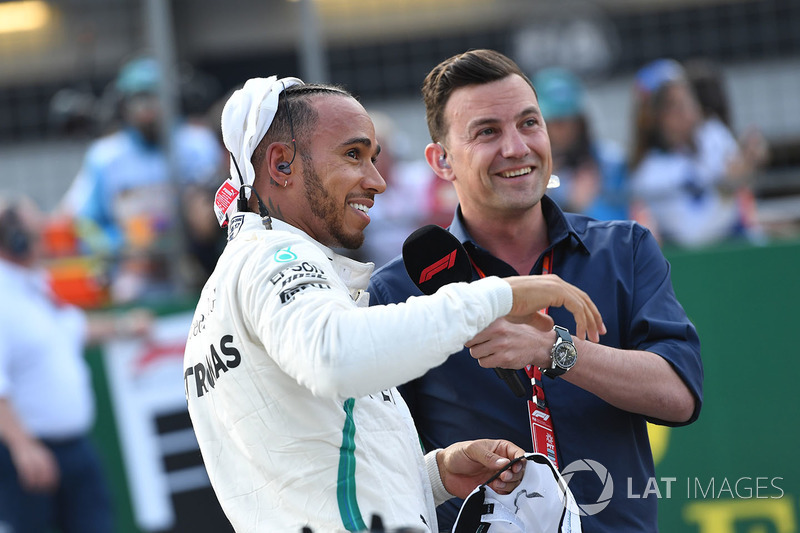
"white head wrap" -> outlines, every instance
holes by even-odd
[[[233,156],[241,172],[241,178],[245,185],[253,185],[255,177],[255,171],[250,160],[254,151],[270,126],[278,108],[278,98],[281,91],[294,85],[302,85],[304,81],[293,77],[278,79],[275,75],[268,78],[253,78],[248,80],[241,89],[234,92],[225,105],[222,113],[221,124],[223,139],[226,148]],[[216,192],[214,208],[220,225],[224,226],[230,216],[237,211],[236,199],[240,191],[242,183],[233,160],[230,161],[230,175]],[[249,193],[245,190],[245,197],[249,197]]]

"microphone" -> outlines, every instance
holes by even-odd
[[[405,241],[402,248],[402,255],[405,268],[412,280],[423,293],[428,295],[433,294],[441,287],[450,283],[465,281],[469,282],[472,278],[472,270],[469,257],[465,249],[455,236],[439,226],[431,224],[415,230]]]
[[[407,273],[423,294],[430,295],[445,285],[455,282],[470,282],[472,278],[472,269],[469,257],[461,242],[448,231],[437,225],[430,224],[415,230],[404,242],[402,249],[402,256]],[[517,397],[526,397],[526,392],[523,383],[516,371],[510,369],[494,368],[495,374],[503,380]]]

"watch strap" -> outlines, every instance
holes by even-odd
[[[553,360],[552,366],[549,368],[543,368],[541,373],[551,379],[554,379],[566,373],[567,369],[557,366]],[[561,326],[555,325],[554,330],[558,337],[553,347],[559,344],[559,341],[564,342],[572,343],[572,338],[567,329]]]
[[[554,379],[566,373],[565,369],[556,366],[554,367],[542,369],[542,374],[550,379]]]
[[[572,338],[568,330],[561,326],[556,325],[553,329],[561,340],[565,342],[572,342]]]

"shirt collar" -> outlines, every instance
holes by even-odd
[[[574,226],[554,201],[545,195],[540,201],[547,228],[549,240],[553,248],[564,244],[581,250],[588,254],[589,251]],[[448,230],[463,243],[469,242],[477,246],[464,224],[460,204],[457,208],[453,219]]]

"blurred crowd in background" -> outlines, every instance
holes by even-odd
[[[64,94],[57,94],[51,105],[60,107],[61,126],[72,131],[89,128],[99,133],[88,143],[81,167],[55,209],[41,220],[42,237],[57,292],[64,298],[84,307],[167,301],[200,289],[225,244],[225,231],[217,226],[212,207],[213,194],[227,173],[228,161],[218,127],[222,106],[230,90],[204,108],[190,108],[190,114],[183,113],[167,139],[162,133],[163,114],[158,96],[159,72],[155,58],[144,55],[125,62],[104,98],[113,100],[116,111],[98,125],[97,107],[81,108],[63,103]],[[756,126],[738,132],[732,127],[726,84],[714,62],[698,59],[684,63],[664,57],[642,66],[634,75],[632,144],[629,148],[598,136],[586,107],[586,87],[578,75],[562,67],[548,67],[530,74],[547,124],[560,186],[547,192],[564,209],[602,219],[634,219],[649,228],[665,247],[694,248],[735,241],[763,244],[770,236],[759,220],[752,185],[769,160],[769,145]],[[437,179],[420,154],[409,158],[402,133],[389,115],[375,110],[373,117],[382,151],[377,164],[387,183],[387,192],[376,199],[364,248],[349,254],[379,266],[400,253],[404,239],[415,229],[429,223],[446,225],[457,204],[451,183]]]
[[[34,187],[14,187],[17,176],[0,176],[1,197],[29,196],[47,216],[40,217],[46,264],[58,296],[88,309],[135,303],[151,304],[188,296],[191,299],[210,273],[225,243],[225,231],[217,226],[211,206],[214,191],[227,175],[229,162],[220,138],[219,120],[226,97],[250,75],[300,75],[305,67],[299,58],[293,72],[283,59],[263,63],[256,73],[241,69],[241,78],[229,74],[219,79],[178,56],[170,74],[178,93],[178,108],[166,113],[158,55],[144,45],[121,54],[112,79],[98,88],[97,83],[65,83],[47,100],[47,141],[57,138],[79,143],[82,153],[79,168],[57,168],[58,201],[46,203]],[[543,39],[550,29],[541,26],[518,32],[511,56],[530,66],[528,73],[536,88],[553,149],[555,172],[561,184],[547,193],[565,209],[602,219],[634,219],[649,228],[664,247],[694,249],[731,242],[759,245],[772,239],[796,236],[798,218],[760,216],[758,187],[771,163],[771,144],[757,122],[743,125],[734,121],[736,110],[731,108],[731,81],[725,77],[723,65],[711,56],[725,56],[714,46],[707,57],[702,47],[682,53],[679,61],[668,56],[637,59],[618,47],[617,54],[632,67],[617,92],[624,92],[629,110],[624,143],[605,126],[620,119],[613,111],[591,106],[592,83],[598,75],[579,58],[612,65],[612,60],[578,42],[570,52],[582,52],[582,56],[562,55],[561,62],[544,40],[537,42],[547,60],[532,60],[538,38]],[[373,115],[378,139],[383,144],[378,164],[388,191],[376,199],[364,247],[349,254],[379,266],[401,252],[403,240],[416,228],[428,223],[447,224],[457,203],[452,185],[434,177],[419,148],[428,140],[420,138],[424,129],[408,129],[412,121],[424,128],[424,116],[388,111],[373,91],[362,100]],[[331,67],[331,80],[357,92],[369,84]],[[375,68],[376,79],[386,77],[393,60],[383,58]],[[352,45],[353,55],[369,55],[369,48]],[[418,86],[422,81],[404,77],[403,85]],[[328,2],[320,2],[318,7],[327,17]],[[770,0],[779,14],[782,0]],[[398,57],[398,72],[409,62]],[[488,48],[497,43],[474,42]],[[391,2],[385,9],[400,9]],[[281,1],[272,6],[287,9]]]

